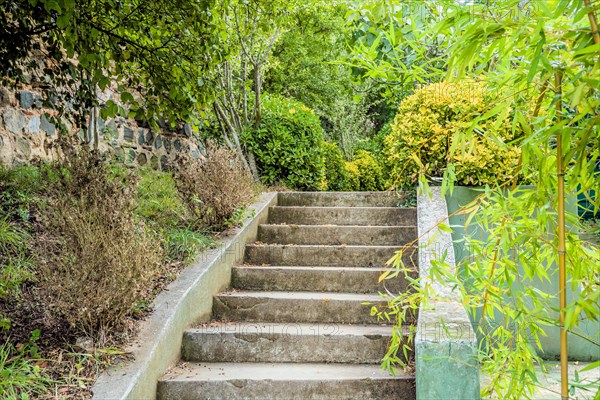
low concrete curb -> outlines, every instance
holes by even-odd
[[[141,325],[135,342],[127,349],[134,356],[134,361],[111,367],[100,376],[93,388],[93,400],[99,400],[152,400],[156,398],[157,382],[167,368],[176,364],[180,356],[183,334],[185,330],[198,321],[210,318],[214,296],[229,285],[232,267],[243,260],[245,244],[256,239],[258,225],[267,221],[269,207],[277,204],[277,193],[266,193],[261,195],[257,203],[249,208],[255,215],[247,218],[235,234],[223,240],[218,248],[202,254],[198,262],[184,270],[178,278],[163,292],[155,300],[153,313]]]
[[[456,262],[451,234],[440,230],[434,227],[440,222],[448,223],[447,205],[439,187],[431,187],[431,197],[422,193],[418,197],[419,269],[423,284],[429,281],[438,299],[431,304],[434,309],[420,308],[415,339],[416,381],[417,400],[454,399],[480,399],[479,369],[476,360],[477,340],[466,312],[460,300],[459,293],[446,286],[429,280],[429,272],[433,261],[440,258],[447,251],[445,260],[452,268]]]

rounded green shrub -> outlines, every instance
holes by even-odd
[[[391,168],[391,180],[393,185],[399,187],[415,185],[421,173],[427,177],[443,176],[449,165],[458,185],[480,185],[504,182],[513,178],[517,174],[520,148],[505,143],[515,138],[520,132],[513,132],[509,109],[490,118],[484,115],[495,101],[495,97],[482,83],[466,80],[454,83],[446,82],[431,84],[421,88],[401,102],[392,127],[392,132],[386,137],[384,153]],[[472,129],[472,121],[476,118],[481,119],[476,129]]]
[[[365,150],[357,150],[354,154],[354,158],[353,163],[356,167],[358,171],[359,186],[358,190],[365,191],[376,191],[385,189],[383,170],[382,168],[373,154]]]
[[[254,154],[262,181],[266,184],[281,183],[291,188],[309,190],[321,190],[323,186],[324,171],[323,156],[323,133],[319,119],[310,108],[297,101],[280,96],[273,96],[269,95],[262,98],[263,111],[260,127],[247,130],[243,136],[243,144]]]
[[[342,153],[338,146],[335,144],[327,142],[323,142],[325,177],[325,185],[327,190],[336,191],[346,191],[351,190],[349,173],[345,166],[345,161]]]

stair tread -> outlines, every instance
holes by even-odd
[[[366,249],[407,249],[405,248],[413,249],[417,249],[417,246],[395,245],[336,245],[306,244],[299,245],[295,244],[264,243],[252,243],[245,246],[252,247],[277,247],[286,248],[290,247],[303,248],[332,248],[339,249],[337,248]]]
[[[364,210],[368,210],[372,209],[385,211],[386,210],[401,210],[416,211],[416,207],[405,207],[383,206],[314,206],[272,206],[269,208],[286,209],[314,209],[337,210],[341,209]]]
[[[374,301],[381,302],[385,300],[377,294],[363,294],[349,293],[327,292],[315,292],[283,291],[248,291],[240,290],[238,291],[233,291],[223,292],[217,295],[217,297],[235,297],[258,298],[285,299],[294,299],[301,300],[305,299],[310,300],[317,300],[332,301],[336,300],[341,301]]]
[[[417,228],[417,226],[412,224],[408,225],[345,225],[323,224],[303,224],[269,223],[260,224],[261,227],[270,227],[293,226],[299,228],[306,228],[310,229],[323,228],[337,228],[348,229],[353,228],[366,229],[370,228],[377,229],[387,229],[392,230],[394,229]]]
[[[313,335],[332,336],[391,336],[391,327],[388,325],[344,324],[332,323],[293,323],[245,322],[233,322],[215,321],[204,327],[191,328],[186,330],[186,334],[236,334],[240,333],[249,334],[283,334],[291,336]],[[408,325],[403,327],[403,332],[408,333]]]
[[[311,363],[214,363],[194,362],[179,365],[167,372],[161,381],[196,381],[200,380],[215,381],[244,380],[298,381],[344,380],[383,379],[401,380],[414,379],[414,375],[400,371],[393,377],[383,371],[378,364],[333,364]]]
[[[313,271],[338,271],[361,272],[385,272],[394,269],[393,267],[363,267],[341,266],[300,266],[272,265],[257,265],[244,264],[232,267],[235,269],[283,269],[290,270]]]

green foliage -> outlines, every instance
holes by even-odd
[[[19,220],[25,222],[29,222],[29,211],[35,192],[39,190],[41,185],[38,168],[31,166],[22,166],[11,168],[7,168],[0,164],[0,216],[5,216],[13,220]]]
[[[369,137],[358,140],[355,144],[354,147],[355,150],[363,150],[367,151],[371,153],[377,157],[379,161],[383,162],[383,155],[385,143],[385,139],[391,132],[391,124],[386,122],[380,130],[376,132],[374,136],[370,138]]]
[[[28,399],[32,396],[45,394],[47,391],[47,386],[53,382],[52,380],[40,366],[35,363],[40,360],[37,353],[38,349],[36,342],[39,337],[39,331],[34,331],[29,342],[16,348],[8,341],[0,346],[0,397],[4,399],[19,399],[24,400]]]
[[[161,228],[173,228],[187,225],[190,221],[190,213],[182,199],[182,195],[177,189],[175,180],[172,173],[164,171],[160,171],[149,168],[144,168],[139,171],[139,180],[137,183],[137,201],[136,214],[144,218],[146,222],[158,225]]]
[[[307,6],[294,8],[290,16],[290,29],[286,30],[274,46],[270,64],[265,76],[265,89],[270,93],[276,93],[296,99],[314,110],[325,122],[326,127],[336,117],[332,113],[335,102],[341,97],[351,100],[353,91],[349,69],[336,63],[342,56],[346,34],[343,11],[340,7],[329,2],[316,1]]]
[[[363,150],[356,151],[354,161],[346,163],[346,169],[350,177],[350,186],[352,190],[361,191],[377,191],[385,189],[385,182],[382,169],[375,157],[367,151]]]
[[[337,145],[323,141],[324,167],[325,180],[327,190],[334,191],[347,191],[351,189],[349,178],[349,173],[345,166],[345,162],[342,153]]]
[[[31,277],[32,263],[28,255],[28,251],[30,246],[30,236],[28,232],[13,223],[6,218],[0,220],[0,298],[16,296],[19,292],[22,284]]]
[[[104,90],[112,86],[117,89],[121,104],[126,105],[126,109],[109,100],[101,112],[106,116],[113,116],[118,112],[125,117],[130,113],[141,119],[145,116],[153,123],[155,116],[161,116],[172,122],[193,118],[201,107],[212,100],[211,87],[204,79],[226,52],[222,47],[222,37],[226,37],[222,5],[212,1],[174,2],[164,1],[123,2],[115,0],[104,2],[75,2],[71,0],[8,0],[3,2],[0,12],[0,69],[6,77],[18,82],[29,82],[30,77],[41,73],[37,62],[29,62],[28,57],[33,50],[52,60],[43,71],[52,81],[53,85],[47,85],[46,103],[50,104],[50,98],[62,99],[55,106],[64,112],[67,102],[71,102],[79,116],[83,117],[88,107],[97,103],[97,89]]]
[[[345,168],[348,174],[349,184],[349,190],[354,191],[359,191],[361,186],[360,177],[360,172],[356,163],[345,161]]]
[[[200,252],[216,244],[214,240],[204,232],[185,227],[183,228],[173,228],[164,232],[165,238],[163,239],[166,250],[167,259],[171,261],[181,261],[187,263],[192,262]]]
[[[348,29],[352,32],[348,41],[350,51],[345,61],[358,79],[375,84],[390,102],[395,103],[407,94],[413,91],[416,86],[425,82],[429,82],[442,70],[446,54],[447,45],[434,30],[426,27],[440,17],[441,13],[436,1],[415,1],[407,2],[379,0],[349,2],[346,18]]]
[[[497,96],[487,91],[485,85],[472,81],[453,83],[444,82],[424,86],[402,101],[392,127],[392,132],[385,140],[388,162],[392,167],[392,179],[394,184],[400,187],[415,185],[420,175],[431,177],[439,177],[450,174],[457,183],[464,185],[500,184],[517,178],[519,164],[520,148],[506,144],[515,138],[519,133],[514,134],[508,112],[504,113],[497,119],[490,119],[484,124],[480,124],[475,131],[472,127],[472,121],[482,117],[488,107],[496,101]],[[459,146],[454,137],[462,135]]]
[[[260,126],[245,132],[243,139],[245,145],[256,157],[256,161],[264,184],[282,183],[289,187],[297,189],[316,190],[322,189],[323,173],[323,157],[322,150],[323,132],[318,118],[311,109],[296,101],[279,96],[265,96],[263,100],[264,111]]]
[[[426,54],[420,54],[415,61],[424,67],[405,71],[411,77],[422,77],[426,80],[480,81],[499,96],[463,120],[466,124],[447,135],[449,156],[469,156],[483,132],[494,132],[494,143],[508,150],[502,132],[521,133],[509,144],[520,147],[520,164],[515,171],[532,180],[533,187],[506,186],[502,188],[496,186],[501,182],[492,182],[480,199],[461,210],[487,235],[467,238],[473,262],[463,266],[466,279],[441,260],[435,260],[431,281],[415,283],[414,290],[420,291],[422,304],[438,298],[428,289],[433,281],[455,288],[462,293],[465,306],[475,319],[474,324],[481,339],[479,358],[483,372],[492,377],[490,384],[482,390],[482,397],[492,395],[504,398],[531,398],[539,381],[533,366],[539,361],[540,338],[546,328],[559,326],[557,293],[558,284],[551,289],[537,288],[533,282],[557,275],[558,217],[557,158],[563,156],[566,165],[565,188],[567,193],[598,191],[600,183],[594,171],[600,156],[599,106],[600,102],[598,50],[589,22],[598,16],[597,2],[590,2],[590,8],[583,1],[523,2],[519,0],[499,0],[492,5],[485,2],[471,2],[464,6],[456,2],[440,0],[428,3],[437,13],[418,30],[433,38],[448,55],[448,61],[439,71]],[[567,213],[565,218],[573,228],[567,235],[567,283],[573,294],[564,310],[566,317],[565,329],[579,340],[588,340],[590,346],[598,346],[597,338],[586,338],[580,325],[585,321],[595,326],[600,317],[597,267],[600,263],[598,248],[572,234],[579,225],[578,216]],[[362,48],[358,53],[366,62],[360,64],[366,75],[393,77],[388,72],[389,63],[378,56],[379,44]],[[455,163],[463,160],[450,160],[443,183],[444,192],[450,191],[457,180]],[[420,37],[402,36],[403,43],[418,51],[425,48]],[[389,298],[390,313],[400,311],[405,294]],[[383,365],[393,365],[399,359],[393,354],[387,354]],[[396,76],[390,83],[401,86],[407,81],[403,76]],[[471,175],[478,169],[475,161],[465,173]],[[385,35],[392,33],[397,26],[390,24],[384,30]],[[419,179],[420,189],[427,190],[427,179]],[[561,136],[562,154],[558,155],[556,141]],[[392,1],[388,6],[401,8],[401,1]],[[397,254],[393,261],[401,265],[401,254]],[[591,205],[598,209],[600,201],[597,197]],[[462,103],[465,98],[457,95],[454,102]],[[402,48],[390,41],[395,52]],[[419,165],[419,169],[426,171],[429,165]],[[398,329],[393,329],[393,335],[400,336]],[[403,151],[398,148],[394,157]]]
[[[152,228],[161,239],[167,260],[173,262],[191,262],[201,251],[214,244],[213,240],[208,236],[202,227],[196,226],[190,210],[182,199],[182,195],[179,191],[174,177],[171,172],[154,170],[150,168],[144,168],[139,171],[139,180],[137,184],[137,200],[136,215],[143,217],[148,226]]]

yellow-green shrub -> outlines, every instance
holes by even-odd
[[[506,143],[514,138],[520,132],[513,132],[510,117],[510,109],[498,114],[502,117],[493,117],[478,124],[476,129],[469,132],[474,118],[482,117],[494,102],[495,95],[487,91],[482,83],[468,80],[454,83],[446,82],[427,85],[421,88],[401,102],[392,127],[392,133],[385,138],[385,156],[392,167],[391,178],[394,186],[407,186],[415,184],[420,174],[430,177],[435,176],[443,176],[448,166],[452,165],[457,183],[465,185],[479,185],[503,182],[513,178],[517,171],[520,149]]]
[[[351,190],[366,191],[376,191],[385,189],[383,171],[373,154],[365,150],[359,150],[354,153],[354,160],[351,162],[347,162],[345,166],[349,176],[350,186]]]
[[[348,174],[349,180],[349,190],[353,191],[357,191],[360,190],[360,174],[359,170],[357,166],[354,162],[345,162],[345,168]]]
[[[384,180],[382,168],[373,154],[365,150],[359,150],[354,152],[354,162],[359,170],[360,190],[367,191],[371,191],[384,190]]]
[[[337,145],[332,143],[323,142],[324,167],[325,175],[325,186],[327,190],[336,191],[345,191],[350,190],[349,172],[345,167],[345,161],[341,151]]]

